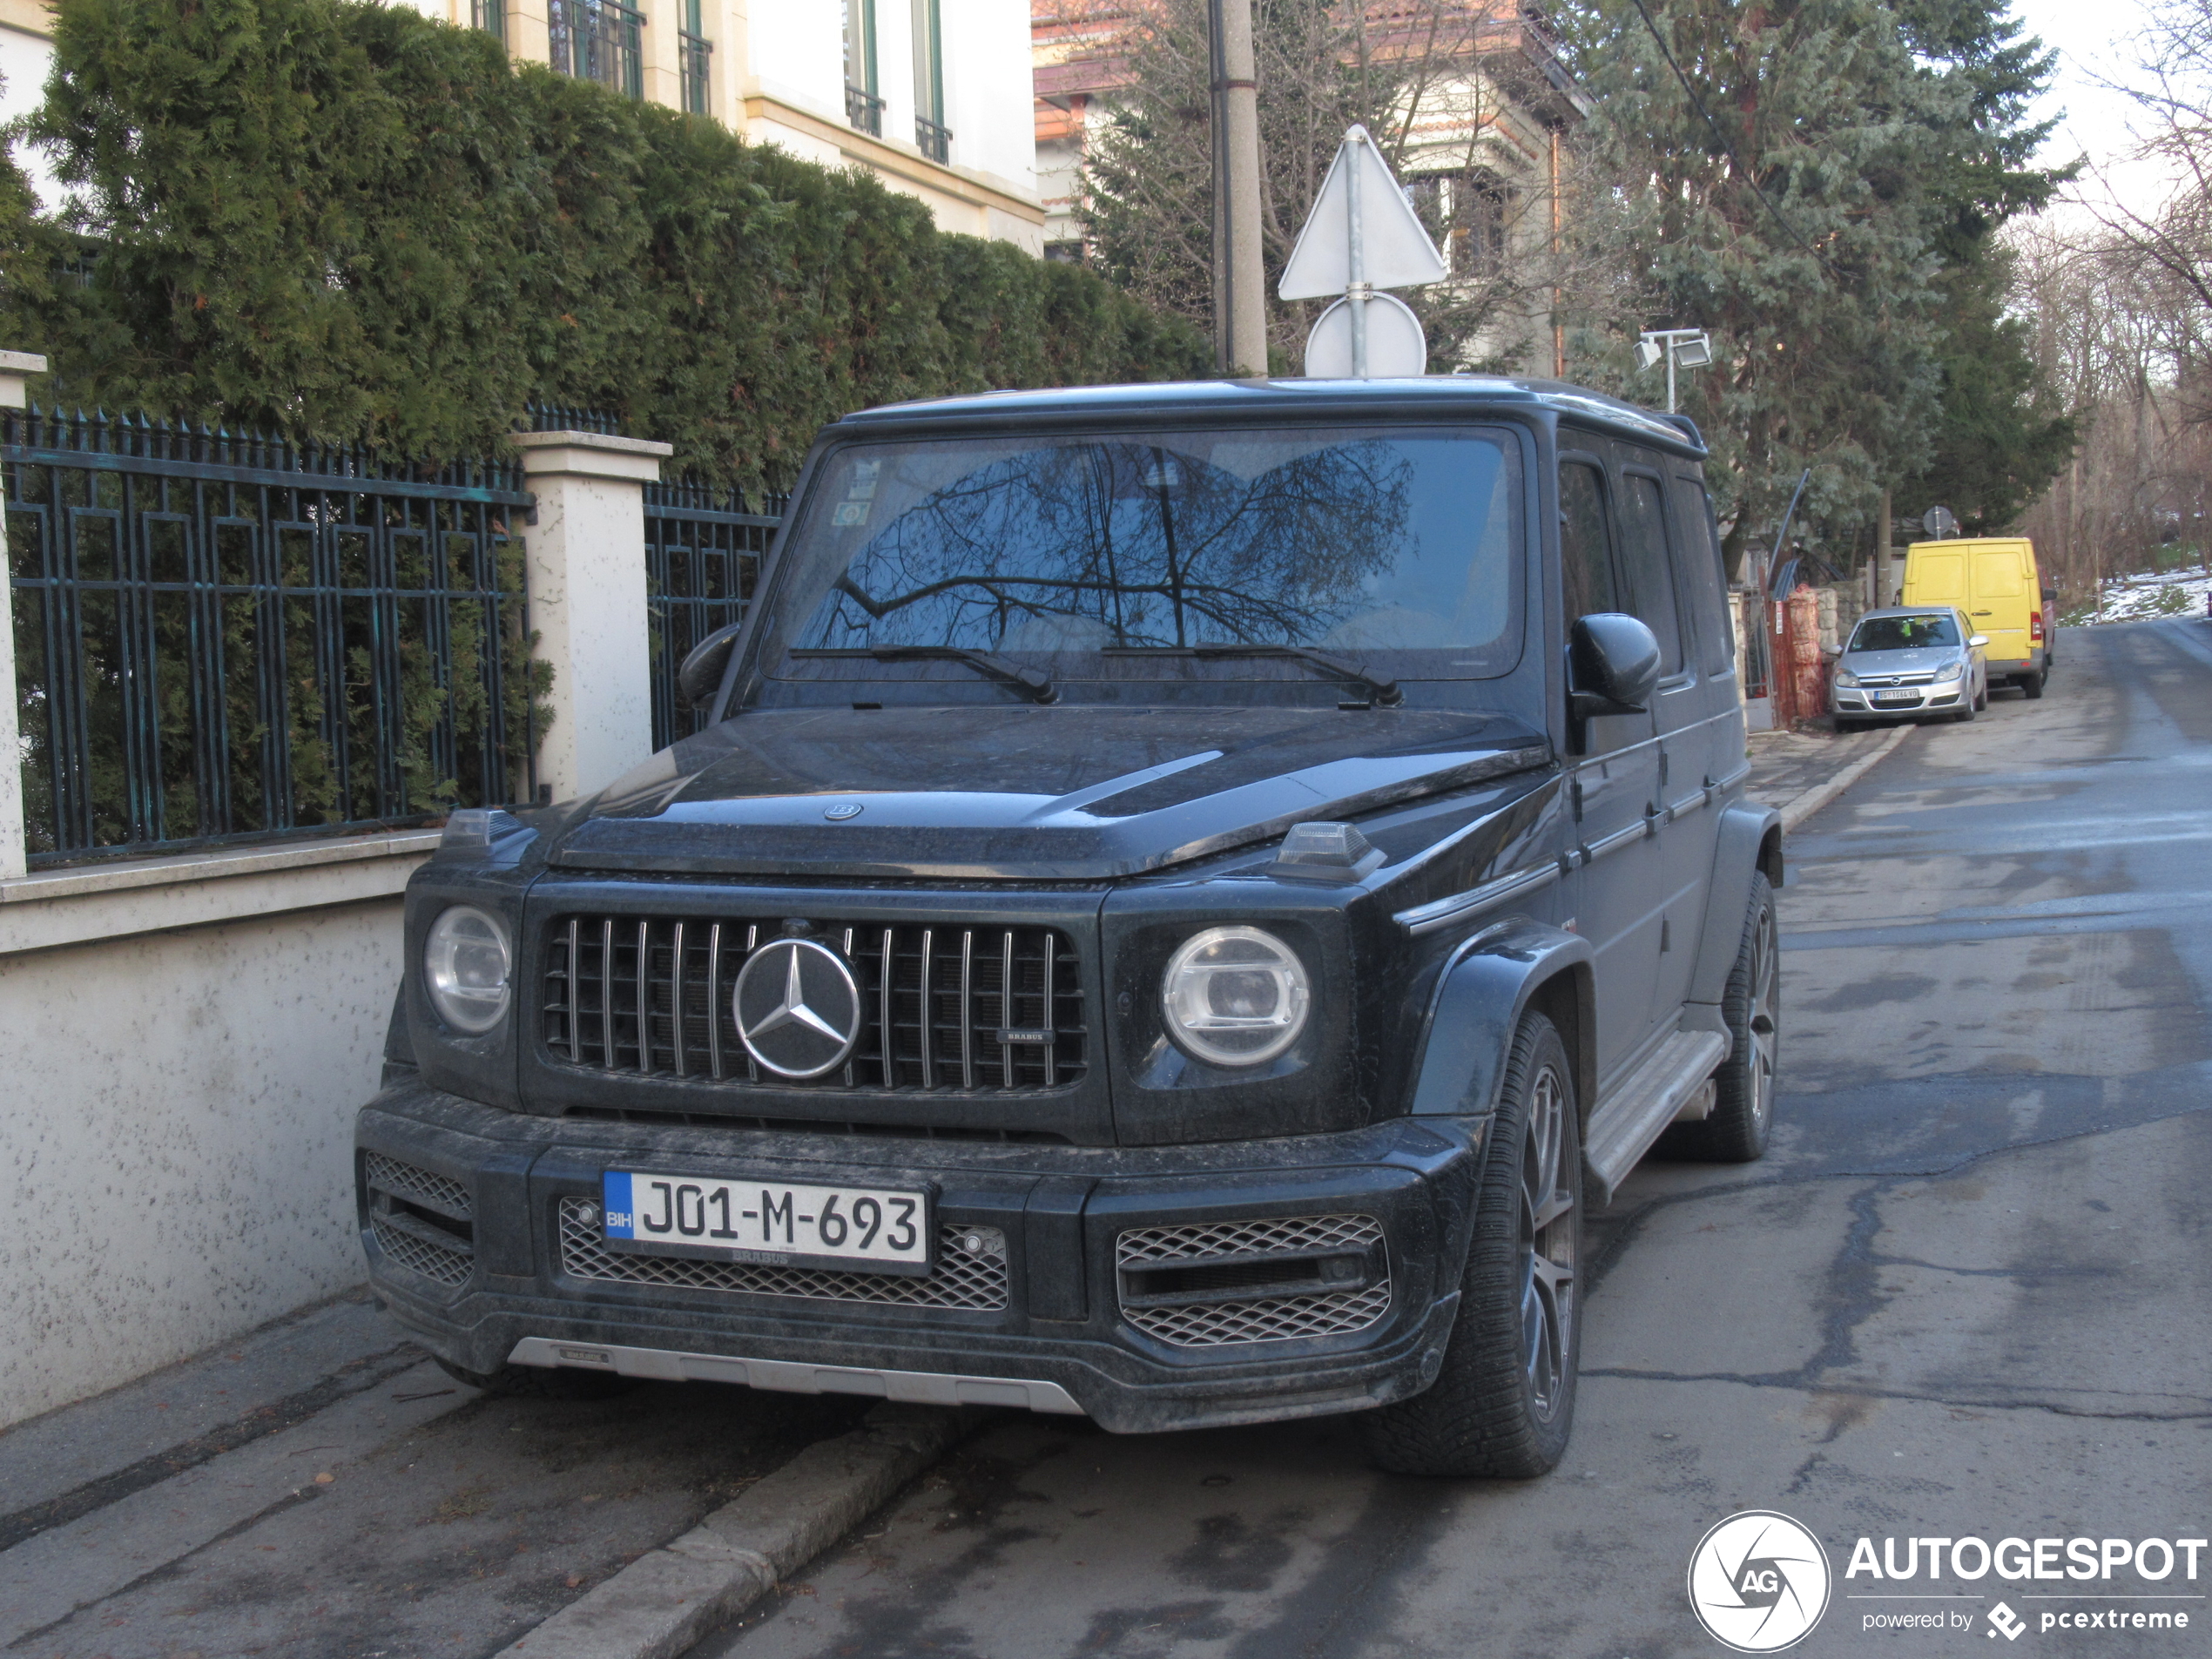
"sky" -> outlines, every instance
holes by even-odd
[[[2142,84],[2146,78],[2137,63],[2134,38],[2148,21],[2143,0],[2014,0],[2013,15],[2060,55],[2052,89],[2035,112],[2037,118],[2062,117],[2039,159],[2050,165],[2086,156],[2113,187],[2140,206],[2142,192],[2160,188],[2156,171],[2125,159],[2135,141],[2130,126],[2141,128],[2143,112],[2123,94],[2100,83]],[[2094,181],[2085,181],[2084,191],[2095,189]]]

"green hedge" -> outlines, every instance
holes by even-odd
[[[68,226],[26,217],[16,179],[0,179],[0,344],[49,354],[65,401],[241,422],[432,458],[486,452],[532,400],[615,411],[631,432],[674,442],[681,469],[748,486],[786,484],[815,428],[850,409],[901,398],[1002,387],[1190,377],[1208,373],[1205,341],[1080,270],[934,228],[927,208],[857,171],[833,172],[694,118],[506,58],[489,36],[355,0],[58,0],[54,79],[30,131],[56,148],[82,211]]]

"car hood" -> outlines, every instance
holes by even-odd
[[[1016,709],[752,711],[666,750],[589,802],[547,850],[553,865],[592,869],[848,877],[1088,880],[1133,874],[1278,836],[1297,821],[1346,816],[1545,765],[1548,743],[1516,720],[1465,711],[1244,708],[1141,709],[1054,706]]]
[[[1885,675],[1935,671],[1963,657],[1959,647],[1925,647],[1902,650],[1848,651],[1838,658],[1838,665],[1857,675]]]

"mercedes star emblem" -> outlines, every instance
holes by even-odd
[[[772,941],[753,953],[737,976],[732,1005],[736,1026],[747,1051],[764,1067],[781,1076],[800,1080],[822,1076],[843,1063],[855,1047],[861,1028],[861,996],[852,970],[837,953],[814,940],[786,937]]]

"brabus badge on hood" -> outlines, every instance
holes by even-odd
[[[858,816],[863,810],[862,805],[858,803],[841,803],[825,809],[824,817],[832,821],[844,821]]]

